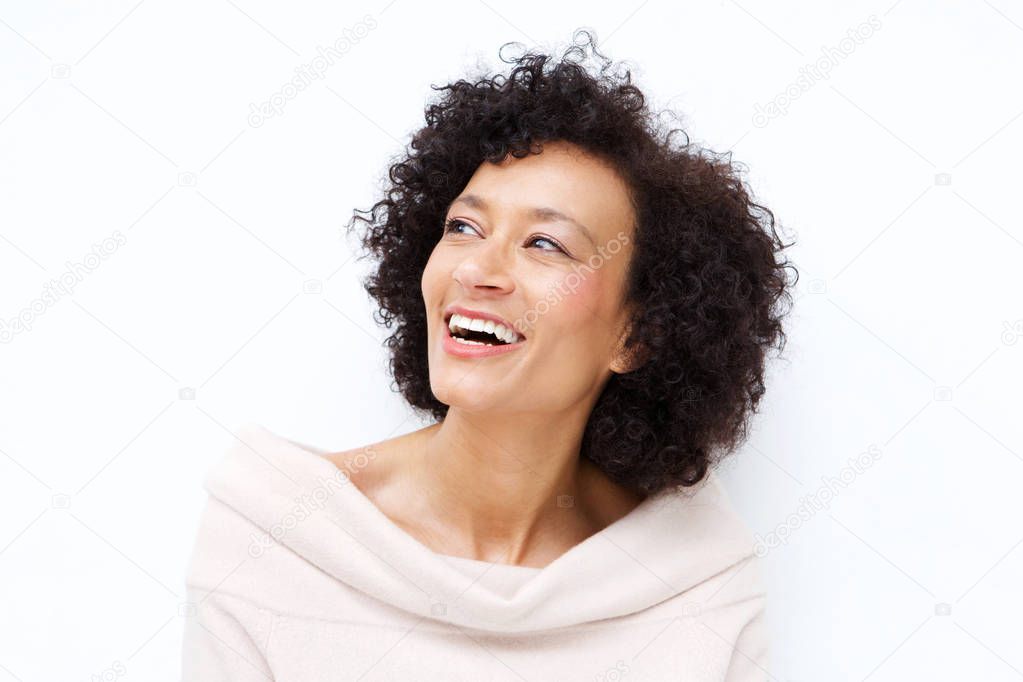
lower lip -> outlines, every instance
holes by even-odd
[[[458,357],[473,358],[483,358],[507,353],[515,350],[524,344],[524,339],[515,343],[491,346],[485,345],[464,344],[457,341],[451,335],[449,327],[444,322],[443,331],[443,348],[447,353]]]

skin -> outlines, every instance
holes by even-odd
[[[485,207],[454,200],[445,217],[461,222],[439,238],[422,275],[422,295],[428,318],[430,382],[434,395],[450,407],[445,421],[372,445],[371,464],[357,471],[350,465],[360,449],[330,455],[334,463],[350,472],[352,482],[396,524],[435,552],[491,562],[541,567],[634,509],[644,498],[613,483],[596,467],[578,455],[584,428],[596,401],[613,372],[627,371],[635,361],[621,351],[629,314],[624,302],[625,272],[632,253],[635,217],[625,181],[611,168],[572,143],[545,142],[542,154],[482,164],[459,196],[474,195],[485,200]],[[511,322],[527,340],[515,351],[487,358],[460,358],[443,351],[444,308],[451,304],[492,312]],[[592,241],[569,222],[534,217],[526,210],[536,206],[555,208],[590,229]]]

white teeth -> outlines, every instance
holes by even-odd
[[[482,331],[493,334],[499,339],[508,343],[515,343],[521,340],[521,337],[513,330],[489,320],[476,319],[470,318],[457,314],[453,314],[449,321],[449,328],[453,333],[456,328],[474,331]],[[459,339],[455,339],[469,344],[480,345],[490,345],[482,342]]]

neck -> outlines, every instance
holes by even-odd
[[[412,480],[421,499],[422,518],[436,519],[437,526],[431,532],[444,537],[444,544],[452,548],[448,553],[501,563],[525,563],[528,557],[556,557],[566,540],[572,546],[597,530],[583,503],[595,485],[594,466],[578,457],[584,422],[566,415],[502,414],[470,414],[452,407],[443,422],[422,430],[423,441],[412,464]]]

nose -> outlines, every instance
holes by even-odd
[[[498,238],[492,237],[467,250],[468,254],[456,265],[451,276],[468,292],[487,291],[509,293],[514,290],[514,279],[511,274],[511,260],[513,256]]]

